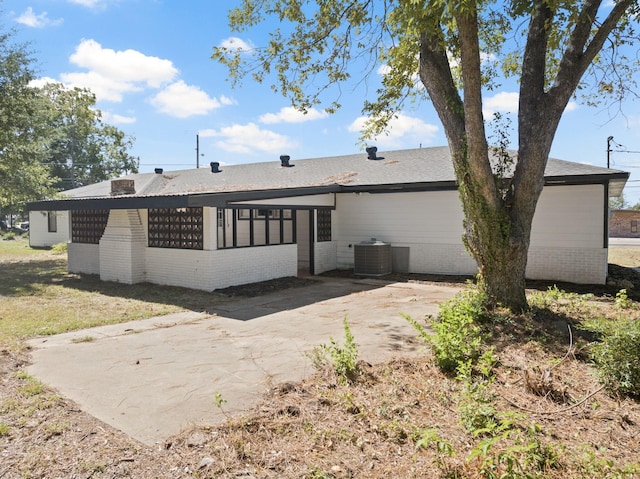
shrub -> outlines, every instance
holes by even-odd
[[[349,324],[346,317],[343,320],[345,339],[342,347],[331,336],[329,345],[324,344],[314,348],[310,356],[314,364],[318,369],[330,364],[342,383],[346,384],[354,381],[359,371],[358,360],[358,347],[350,330]]]
[[[60,255],[68,253],[67,252],[67,244],[66,242],[62,242],[55,245],[51,248],[51,253],[56,255]]]
[[[12,231],[8,231],[10,232],[5,233],[3,239],[6,240],[15,240],[16,234]]]
[[[601,341],[592,345],[591,354],[600,372],[602,382],[609,390],[630,396],[640,398],[640,322],[636,320],[605,321],[586,323],[586,329],[597,332],[601,334]]]
[[[411,323],[418,332],[420,337],[431,345],[433,349],[437,366],[446,373],[455,373],[460,365],[465,364],[468,360],[475,361],[480,355],[483,341],[481,331],[478,324],[486,319],[487,312],[484,306],[485,302],[485,295],[478,289],[473,286],[459,293],[452,299],[440,305],[438,318],[433,321],[432,326],[434,333],[430,333],[421,325],[411,318],[405,315],[406,319]]]

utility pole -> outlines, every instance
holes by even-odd
[[[196,168],[199,168],[199,159],[200,155],[199,150],[199,133],[197,133],[196,136]]]
[[[200,154],[199,141],[199,133],[197,133],[196,136],[196,166],[197,170],[199,167],[199,160],[202,155],[202,157],[206,156],[204,154]]]
[[[610,168],[610,154],[612,150],[611,149],[611,143],[613,139],[613,136],[609,136],[607,139],[607,168]]]

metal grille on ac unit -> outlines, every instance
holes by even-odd
[[[369,241],[365,241],[354,245],[354,272],[356,275],[369,276],[382,276],[392,273],[392,262],[391,245],[373,238]]]

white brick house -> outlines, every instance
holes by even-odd
[[[52,215],[67,215],[69,271],[99,275],[104,280],[128,283],[147,282],[208,290],[304,273],[318,274],[329,270],[354,268],[354,246],[373,237],[383,241],[404,258],[402,270],[414,273],[473,274],[477,267],[462,245],[462,213],[448,147],[383,152],[372,157],[364,154],[302,160],[290,163],[287,156],[280,161],[223,166],[213,162],[211,168],[139,174],[68,191],[65,198],[30,203],[33,244],[42,228],[32,222]],[[608,197],[620,195],[629,173],[550,158],[546,171],[546,182],[534,219],[527,271],[527,278],[599,284],[606,282],[608,237]]]

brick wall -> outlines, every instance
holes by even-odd
[[[208,291],[236,285],[250,283],[288,276],[297,276],[296,245],[275,245],[256,247],[207,251],[186,250],[166,248],[147,248],[145,253],[146,263],[146,280],[152,283],[179,286]]]
[[[100,241],[99,255],[100,259],[100,279],[107,281],[114,281],[131,284],[145,281],[145,258],[144,251],[146,247],[146,234],[137,210],[111,210],[105,231]]]
[[[89,274],[100,274],[100,253],[98,244],[68,243],[68,271],[72,273]]]
[[[585,284],[604,284],[606,280],[608,250],[603,248],[555,248],[548,247],[544,248],[529,248],[526,278],[531,279],[564,281]]]
[[[318,274],[338,268],[337,267],[337,241],[328,241],[326,242],[319,242],[315,244],[314,255],[314,273]]]
[[[613,210],[610,215],[609,222],[609,237],[640,237],[640,211],[636,210]]]

